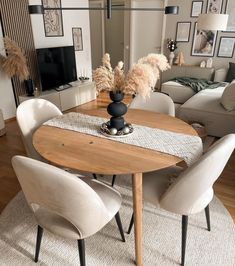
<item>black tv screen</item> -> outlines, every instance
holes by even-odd
[[[61,86],[77,80],[76,65],[75,57],[74,46],[66,46],[64,47],[55,47],[49,48],[37,49],[37,56],[40,78],[43,91]]]

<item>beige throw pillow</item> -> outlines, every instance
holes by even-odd
[[[225,89],[222,95],[221,99],[221,103],[223,106],[227,111],[231,111],[235,109],[235,80],[233,80]]]

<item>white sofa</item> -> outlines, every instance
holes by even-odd
[[[225,87],[219,87],[215,89],[206,89],[196,93],[189,87],[181,85],[173,81],[167,81],[168,77],[169,79],[182,76],[209,79],[209,80],[213,79],[216,81],[222,81],[225,79],[227,70],[225,69],[216,70],[214,74],[214,69],[208,69],[196,67],[178,67],[173,67],[170,71],[175,73],[167,73],[167,75],[163,77],[163,83],[161,89],[161,91],[168,94],[174,101],[176,108],[176,116],[189,123],[196,122],[204,125],[208,135],[220,137],[230,133],[235,133],[235,110],[229,112],[221,105],[220,101]]]

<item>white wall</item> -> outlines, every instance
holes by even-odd
[[[7,119],[11,118],[15,116],[16,107],[14,97],[13,90],[11,82],[11,79],[6,76],[6,74],[1,71],[0,72],[0,109],[2,109],[3,113],[4,119]],[[0,24],[0,48],[1,54],[5,54],[3,42],[2,36],[3,38],[2,27]]]
[[[82,27],[83,47],[83,51],[75,51],[76,57],[77,73],[78,77],[80,76],[82,71],[86,73],[87,76],[91,77],[91,58],[90,35],[89,11],[83,10],[62,10],[63,18],[63,26],[64,36],[58,37],[45,37],[45,34],[43,20],[43,15],[31,15],[32,26],[34,38],[35,48],[41,48],[62,46],[66,46],[73,45],[72,32],[72,27]],[[61,0],[62,7],[88,7],[88,0]],[[29,4],[41,4],[41,0],[29,0]]]
[[[162,36],[163,20],[163,12],[153,11],[131,11],[130,16],[131,16],[130,23],[131,23],[130,30],[130,65],[137,62],[139,58],[145,56],[149,53],[160,53],[161,51]],[[131,7],[136,8],[164,8],[164,0],[131,0]]]

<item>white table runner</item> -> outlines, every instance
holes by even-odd
[[[106,118],[97,117],[78,113],[71,112],[57,117],[50,120],[44,123],[44,125],[51,126],[74,131],[112,140],[149,149],[155,150],[182,158],[189,166],[198,159],[201,155],[203,150],[202,145],[202,141],[198,136],[194,136],[177,133],[172,132],[159,129],[142,126],[133,124],[134,129],[133,133],[124,137],[117,137],[113,138],[104,136],[100,131],[100,127],[102,123],[107,122]]]

